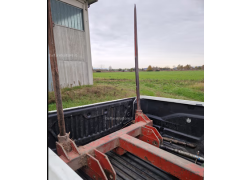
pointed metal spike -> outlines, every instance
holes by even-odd
[[[138,61],[138,49],[137,34],[137,21],[136,8],[136,4],[134,7],[134,34],[135,50],[135,67],[136,83],[136,88],[137,104],[137,110],[141,111],[139,110],[141,110],[140,101],[140,96],[139,81],[139,76]]]

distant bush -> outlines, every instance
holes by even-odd
[[[151,66],[150,64],[147,69],[147,71],[153,71],[152,67]]]
[[[102,72],[99,70],[95,71],[98,72]]]

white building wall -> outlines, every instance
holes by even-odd
[[[79,85],[84,85],[93,84],[89,77],[92,77],[92,67],[89,71],[88,64],[91,64],[91,60],[88,56],[88,52],[85,32],[78,30],[65,27],[57,25],[55,25],[54,30],[54,35],[56,50],[58,65],[59,74],[60,82],[61,87],[71,87]]]
[[[71,87],[81,85],[93,85],[93,79],[92,64],[90,42],[89,24],[88,17],[88,7],[87,3],[81,3],[75,0],[60,0],[69,4],[70,4],[83,10],[83,16],[84,28],[83,30],[79,30],[55,24],[54,29],[54,35],[56,50],[58,65],[59,75],[61,88],[67,87]],[[48,83],[51,84],[51,82]]]
[[[83,4],[83,8],[84,20],[85,30],[86,34],[85,32],[86,40],[87,52],[90,52],[86,54],[87,56],[88,61],[89,59],[88,68],[91,73],[91,76],[89,76],[89,84],[93,85],[93,78],[92,63],[91,48],[90,39],[89,22],[88,9],[88,5],[87,3]]]

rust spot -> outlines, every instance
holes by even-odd
[[[151,160],[150,162],[146,156],[144,158],[147,162],[151,163]]]
[[[156,141],[155,141],[153,141],[153,145],[155,145],[156,147],[157,143]]]
[[[64,149],[66,152],[70,152],[72,149],[70,142],[71,141],[64,141],[66,142],[62,143],[62,145]]]
[[[86,154],[82,154],[84,155],[80,156],[80,159],[79,164],[82,166],[86,166],[87,164],[87,161]],[[89,166],[87,166],[87,167],[88,167]]]
[[[114,179],[112,172],[108,171],[110,170],[104,169],[104,171],[106,175],[108,178],[108,179],[112,179],[110,180]]]

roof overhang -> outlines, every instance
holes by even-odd
[[[86,0],[88,1],[88,5],[90,5],[98,1],[99,0]]]
[[[84,3],[88,2],[88,5],[90,5],[98,1],[99,0],[75,0],[82,3]]]

